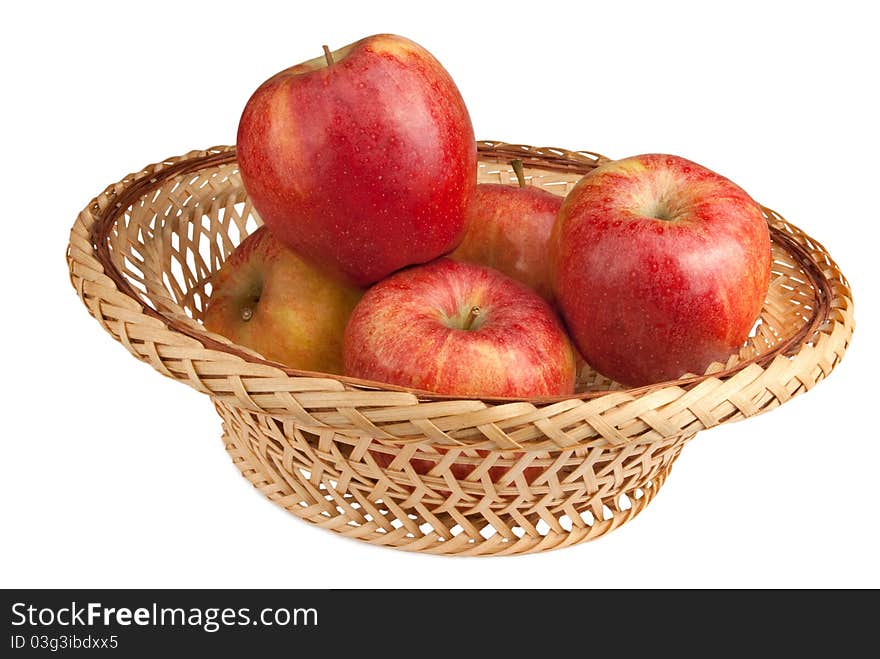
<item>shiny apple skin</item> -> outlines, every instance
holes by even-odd
[[[696,163],[673,155],[647,154],[605,164],[585,176],[565,198],[551,240],[554,254],[553,277],[557,302],[575,344],[588,363],[599,372],[626,385],[637,386],[673,379],[687,373],[702,374],[712,361],[724,361],[745,342],[761,310],[769,285],[771,258],[769,231],[760,206],[741,188],[728,179]]]
[[[289,68],[264,82],[248,101],[240,120],[237,137],[238,161],[244,186],[264,223],[288,246],[334,269],[362,287],[408,265],[426,262],[454,250],[466,231],[466,212],[476,184],[476,146],[470,117],[460,93],[449,74],[427,50],[407,39],[393,35],[374,35],[335,51],[333,65],[327,66],[323,57]]]
[[[549,241],[563,197],[532,186],[515,187],[501,184],[486,183],[477,185],[473,201],[469,210],[468,230],[461,244],[450,256],[455,259],[489,266],[525,284],[549,301],[553,298],[550,277]]]
[[[339,374],[342,370],[342,343],[345,327],[352,311],[362,295],[362,290],[305,260],[275,239],[265,227],[260,227],[239,245],[212,278],[212,291],[203,316],[203,323],[207,329],[262,354],[267,359],[301,370]],[[245,309],[251,310],[249,319],[245,319]]]
[[[343,348],[344,371],[347,375],[450,395],[486,397],[532,397],[568,395],[573,393],[575,376],[574,352],[561,323],[547,302],[525,286],[490,268],[443,258],[430,263],[401,271],[370,288],[355,309],[346,329]],[[465,318],[472,307],[479,307],[480,315],[471,329],[462,329]]]

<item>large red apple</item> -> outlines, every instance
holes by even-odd
[[[633,157],[605,164],[585,176],[566,197],[553,233],[555,295],[578,350],[597,371],[626,385],[637,386],[675,378],[685,373],[702,373],[711,362],[725,359],[745,342],[758,316],[768,288],[771,262],[769,231],[760,206],[732,181],[691,161],[672,155],[653,154]]]
[[[398,272],[369,289],[354,310],[346,328],[343,349],[344,371],[347,375],[455,396],[505,397],[536,397],[572,394],[575,376],[573,349],[562,326],[547,302],[527,287],[490,268],[444,258]]]
[[[248,101],[238,126],[237,153],[243,184],[263,222],[288,246],[338,270],[358,285],[368,285],[405,266],[431,260],[456,248],[466,229],[466,211],[476,183],[476,146],[471,122],[461,95],[448,73],[427,50],[407,39],[392,35],[374,35],[285,70],[263,83]]]
[[[536,187],[526,185],[520,163],[513,165],[519,180],[519,187],[501,184],[487,183],[478,185],[469,212],[468,230],[461,244],[450,256],[456,259],[492,267],[513,278],[524,283],[548,300],[552,299],[552,288],[549,274],[548,243],[563,198]]]
[[[264,226],[243,240],[212,278],[212,291],[204,313],[203,321],[207,329],[258,352],[268,359],[301,370],[341,373],[342,341],[347,321],[363,291],[303,259],[274,238]]]

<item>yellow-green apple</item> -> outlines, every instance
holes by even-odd
[[[354,310],[345,331],[343,348],[344,374],[454,396],[505,397],[539,397],[572,394],[575,377],[573,349],[560,322],[547,302],[524,285],[488,267],[442,258],[427,264],[406,269],[370,287]]]
[[[296,250],[334,268],[359,286],[372,283],[405,266],[426,262],[454,250],[466,231],[466,211],[476,183],[476,146],[470,117],[460,93],[449,74],[426,49],[403,37],[385,34],[368,37],[322,56],[283,70],[259,86],[247,103],[237,129],[237,155],[243,183],[259,215],[280,240]]]
[[[450,256],[455,259],[492,267],[513,278],[524,283],[548,300],[552,300],[552,289],[549,274],[548,243],[563,197],[532,186],[526,186],[521,161],[512,161],[519,183],[518,187],[501,184],[487,183],[478,185],[469,211],[468,229],[461,244]]]
[[[712,361],[723,360],[744,343],[761,310],[769,283],[771,259],[769,231],[760,206],[741,188],[728,179],[694,162],[673,155],[647,154],[604,164],[586,175],[566,197],[553,232],[554,288],[558,303],[574,342],[586,360],[599,372],[626,385],[638,386],[675,378],[687,373],[702,373]]]
[[[211,331],[258,352],[268,359],[301,370],[341,373],[342,341],[347,320],[362,294],[361,290],[331,273],[305,260],[277,240],[265,227],[261,227],[243,241],[223,264],[211,280],[212,291],[203,316],[204,325]]]

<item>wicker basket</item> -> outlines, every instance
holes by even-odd
[[[271,500],[301,518],[335,532],[375,544],[439,554],[492,555],[544,551],[590,540],[609,532],[641,512],[663,484],[683,446],[700,430],[764,412],[807,390],[830,373],[845,352],[853,330],[853,305],[848,283],[822,246],[772,211],[765,209],[773,241],[773,277],[761,317],[749,342],[725,364],[715,364],[704,374],[629,391],[583,366],[577,396],[563,399],[517,400],[458,399],[357,380],[289,369],[205,330],[199,321],[210,289],[210,277],[239,242],[259,224],[238,177],[234,147],[219,147],[165,160],[109,186],[81,212],[71,232],[68,260],[73,286],[96,321],[139,360],[211,397],[223,421],[223,442],[242,474]],[[507,161],[514,157],[523,160],[529,182],[562,195],[604,158],[593,153],[480,142],[479,181],[516,183]],[[410,459],[435,460],[436,466],[425,475],[415,472]],[[456,478],[452,463],[468,463],[476,467],[464,478]]]

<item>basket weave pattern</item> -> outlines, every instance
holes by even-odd
[[[847,282],[824,248],[770,209],[765,210],[773,241],[773,276],[761,317],[749,342],[725,364],[714,364],[707,373],[628,391],[583,365],[576,397],[533,400],[465,400],[346,378],[292,370],[205,330],[199,320],[210,290],[210,279],[238,243],[259,224],[238,177],[234,147],[219,147],[162,161],[111,185],[80,213],[71,232],[68,259],[72,284],[93,317],[133,355],[165,375],[209,395],[222,419],[225,446],[243,475],[271,500],[305,520],[347,536],[387,546],[443,554],[514,554],[562,547],[601,536],[640,513],[661,487],[684,444],[699,431],[767,411],[806,391],[830,373],[845,352],[853,330],[853,302]],[[596,154],[481,141],[479,182],[516,183],[507,161],[515,156],[524,162],[529,183],[563,195],[604,157]],[[437,465],[425,475],[415,472],[410,459],[433,460]],[[456,478],[452,464],[475,466],[466,478]],[[391,464],[382,468],[374,456],[387,453]]]

